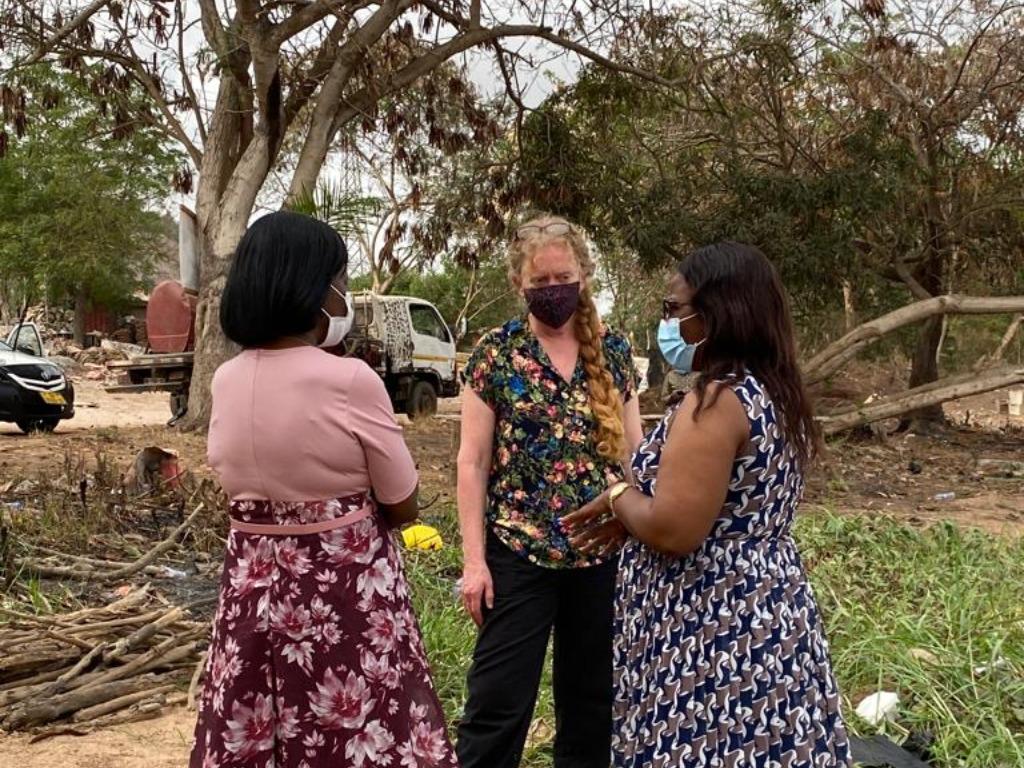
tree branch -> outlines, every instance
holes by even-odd
[[[980,376],[975,373],[950,378],[912,389],[894,396],[880,399],[867,404],[833,414],[827,414],[819,416],[825,435],[833,435],[858,426],[900,416],[920,409],[971,396],[1001,389],[1024,382],[1024,369],[1017,367],[1008,367],[990,371]]]
[[[1005,332],[996,350],[991,354],[982,356],[978,361],[973,368],[975,372],[980,371],[996,362],[1001,361],[1006,351],[1021,328],[1024,327],[1024,314],[1018,314],[1010,323]]]
[[[198,98],[185,65],[184,40],[185,25],[184,20],[184,10],[182,6],[182,0],[175,0],[175,10],[177,25],[177,43],[179,70],[185,88],[192,105],[193,112],[195,116],[201,144],[206,145],[207,135],[204,117],[201,110]]]
[[[48,39],[40,45],[34,53],[25,61],[18,65],[23,66],[30,66],[39,62],[57,45],[63,41],[77,29],[89,21],[91,17],[108,4],[111,0],[94,0],[87,7],[58,30]]]
[[[272,27],[269,34],[274,43],[279,46],[289,39],[308,29],[324,19],[333,12],[333,7],[340,4],[334,0],[317,0],[301,7],[285,19]]]
[[[859,326],[825,348],[804,365],[804,373],[807,384],[818,384],[855,357],[865,347],[898,329],[937,315],[960,314],[995,314],[1024,312],[1024,296],[988,297],[978,297],[948,295],[935,297],[908,305]]]

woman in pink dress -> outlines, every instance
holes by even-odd
[[[265,216],[250,227],[238,247],[222,298],[220,318],[225,334],[244,349],[214,374],[208,458],[230,498],[231,527],[190,768],[311,768],[330,767],[452,768],[456,765],[412,608],[400,558],[390,529],[416,517],[418,478],[382,380],[362,361],[334,356],[320,348],[337,347],[351,326],[354,312],[347,291],[347,252],[338,234],[327,225],[299,214],[283,212]]]

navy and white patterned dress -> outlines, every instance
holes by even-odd
[[[699,550],[683,559],[661,555],[632,539],[624,548],[618,576],[614,668],[615,694],[612,752],[614,768],[740,768],[844,768],[850,765],[848,741],[819,613],[791,532],[804,481],[795,452],[782,435],[770,397],[753,376],[731,384],[750,419],[750,443],[735,463],[724,507],[710,534]],[[637,485],[646,495],[654,496],[660,455],[675,408],[643,441],[633,461]]]

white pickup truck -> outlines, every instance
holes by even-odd
[[[412,420],[436,414],[438,397],[456,397],[459,393],[455,344],[452,333],[433,304],[419,298],[361,293],[353,296],[355,320],[348,338],[332,353],[358,357],[368,363],[383,379],[396,411],[406,413]],[[164,391],[169,393],[172,423],[186,413],[193,366],[194,309],[180,283],[169,281],[155,287],[147,307],[147,326],[151,347],[149,353],[128,360],[107,363],[119,376],[119,383],[105,388],[112,392]],[[166,332],[167,328],[177,329],[175,333]]]
[[[353,295],[355,321],[345,345],[345,354],[360,357],[376,370],[383,379],[397,411],[403,412],[413,419],[429,416],[436,412],[438,397],[456,397],[459,393],[455,340],[453,334],[433,304],[415,297],[362,293]]]

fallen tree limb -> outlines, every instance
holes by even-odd
[[[870,403],[819,416],[819,420],[826,435],[833,435],[843,431],[874,422],[897,417],[913,410],[1008,387],[1024,382],[1024,367],[1005,367],[980,374],[970,374],[925,385],[891,397],[881,398]]]
[[[125,567],[111,571],[103,578],[108,581],[122,580],[136,573],[152,563],[162,555],[178,545],[178,539],[193,523],[206,506],[201,501],[190,515],[166,538],[133,563]]]
[[[883,337],[905,326],[937,315],[960,314],[996,314],[1024,312],[1024,296],[990,297],[978,297],[947,295],[916,302],[860,325],[812,357],[803,367],[805,380],[808,385],[817,384],[843,367],[866,347]]]

